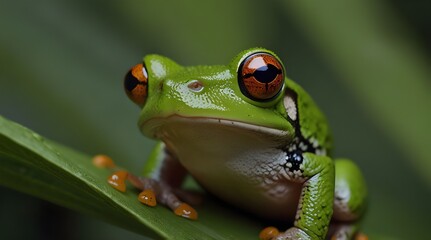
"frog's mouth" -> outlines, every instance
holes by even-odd
[[[141,124],[141,130],[146,136],[157,139],[163,140],[181,137],[188,141],[197,140],[196,138],[202,138],[201,140],[212,138],[217,138],[221,140],[234,134],[246,135],[263,138],[282,144],[291,140],[293,133],[287,131],[269,127],[252,124],[235,120],[207,117],[201,117],[195,116],[191,117],[175,114],[167,117],[157,117],[149,119]]]

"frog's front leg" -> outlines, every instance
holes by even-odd
[[[123,181],[128,180],[133,186],[142,191],[138,197],[139,201],[149,206],[155,206],[156,202],[168,207],[177,215],[186,218],[194,220],[197,219],[197,211],[183,201],[193,204],[200,202],[200,196],[181,189],[182,184],[187,172],[174,155],[167,151],[164,144],[160,141],[156,146],[146,164],[143,177],[134,175],[131,173],[124,171],[119,171],[124,173]],[[116,176],[116,172],[107,180],[112,186],[112,176]]]
[[[275,237],[275,239],[324,239],[328,230],[329,225],[333,211],[334,187],[334,165],[332,159],[326,156],[322,156],[311,153],[301,153],[300,151],[289,153],[286,158],[286,162],[283,167],[285,171],[283,175],[289,180],[302,184],[302,191],[296,213],[295,221],[293,227]]]
[[[139,201],[149,206],[156,206],[156,200],[163,205],[168,207],[177,215],[189,219],[196,220],[198,216],[196,210],[186,203],[180,200],[184,200],[188,202],[197,202],[196,197],[190,193],[170,185],[166,181],[160,180],[156,180],[151,178],[143,177],[139,177],[129,173],[128,179],[134,186],[142,191],[138,197]]]

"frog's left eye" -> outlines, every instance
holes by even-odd
[[[147,87],[148,85],[148,75],[146,70],[142,63],[134,66],[128,71],[124,79],[124,87],[127,95],[132,101],[140,106],[144,105],[147,97],[148,91]]]
[[[284,77],[282,65],[276,57],[268,53],[262,52],[254,53],[243,60],[238,69],[238,80],[240,88],[243,94],[249,98],[256,101],[269,101],[275,98],[280,92],[284,83]]]

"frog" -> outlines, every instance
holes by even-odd
[[[366,239],[359,231],[359,223],[366,209],[367,191],[365,180],[357,164],[346,158],[332,158],[333,139],[326,117],[308,93],[298,84],[286,76],[286,69],[280,58],[273,52],[264,48],[251,48],[241,52],[226,65],[213,65],[183,66],[167,57],[155,54],[146,55],[141,62],[131,68],[124,78],[124,88],[128,97],[140,107],[138,126],[144,136],[158,141],[146,163],[143,176],[136,176],[128,172],[113,174],[109,181],[115,185],[126,179],[143,192],[139,196],[141,202],[154,207],[156,202],[168,207],[177,215],[191,219],[197,219],[197,212],[191,205],[197,201],[196,195],[181,188],[184,179],[190,176],[206,191],[230,205],[250,213],[257,218],[286,223],[285,228],[281,231],[272,226],[263,229],[259,235],[260,239]]]

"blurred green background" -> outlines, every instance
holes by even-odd
[[[431,29],[430,4],[426,1],[377,0],[319,1],[197,1],[108,1],[0,0],[0,114],[26,126],[49,138],[89,154],[106,153],[126,168],[140,168],[154,143],[141,136],[136,125],[139,109],[126,98],[122,88],[122,79],[126,71],[146,54],[155,53],[165,55],[184,65],[226,64],[240,51],[251,47],[260,46],[273,50],[284,60],[288,76],[300,83],[314,98],[326,114],[333,130],[335,141],[335,156],[344,156],[354,159],[363,171],[369,186],[370,204],[364,223],[365,232],[378,239],[427,239],[431,216],[431,143],[430,138],[431,109],[430,78]],[[12,190],[0,187],[0,230],[2,239],[139,239],[143,237],[97,220]]]

